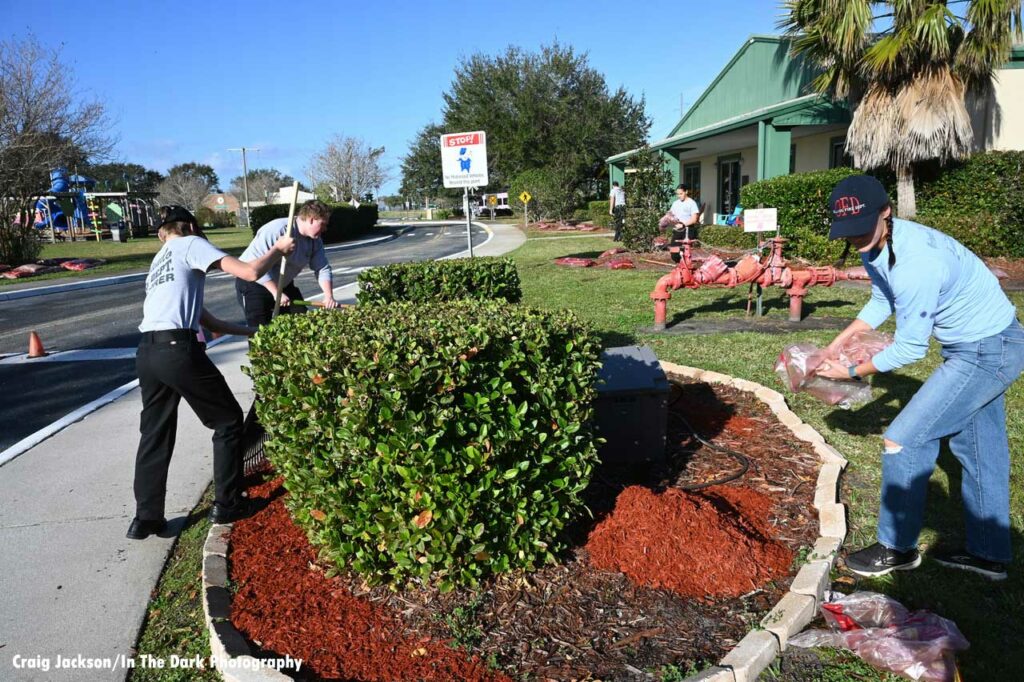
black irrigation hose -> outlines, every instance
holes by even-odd
[[[698,433],[681,414],[669,411],[669,415],[680,420],[688,431],[703,445],[713,450],[728,455],[737,461],[741,466],[740,470],[727,476],[706,483],[676,486],[677,488],[687,491],[694,491],[731,482],[738,479],[747,473],[750,467],[750,460],[746,455],[730,449],[712,443],[701,437]],[[670,380],[670,384],[681,390],[685,386],[681,382]],[[682,396],[681,392],[669,404],[670,409]]]

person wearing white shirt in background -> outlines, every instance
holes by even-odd
[[[618,181],[612,182],[612,189],[609,196],[609,215],[613,216],[613,220],[615,229],[613,241],[621,241],[621,233],[624,222],[624,218],[626,205],[626,196]]]
[[[689,186],[684,183],[677,185],[676,192],[677,199],[673,202],[669,212],[675,217],[676,221],[673,227],[673,242],[678,237],[685,235],[687,227],[696,227],[700,217],[700,209],[696,202],[688,196]],[[696,230],[694,229],[689,232],[692,239],[696,237]]]

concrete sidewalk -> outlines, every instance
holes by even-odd
[[[162,536],[134,542],[123,537],[134,514],[132,479],[141,405],[137,388],[36,445],[0,468],[0,680],[123,680],[124,668],[76,669],[55,669],[57,658],[109,659],[116,664],[119,656],[130,656],[145,614],[148,602],[175,538],[210,481],[212,469],[211,433],[184,403],[180,410],[176,445],[169,476],[166,512],[171,527]],[[243,410],[252,402],[251,382],[240,372],[248,349],[244,340],[232,338],[210,349],[209,354],[225,376]],[[493,225],[487,242],[475,249],[475,255],[500,255],[519,247],[526,236],[513,225]],[[338,298],[351,300],[354,292],[347,286]]]

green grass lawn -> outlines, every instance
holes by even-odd
[[[835,334],[831,331],[801,331],[769,334],[748,332],[695,335],[652,334],[639,331],[653,324],[653,305],[649,295],[661,271],[613,271],[599,268],[577,269],[554,266],[553,259],[564,256],[596,256],[610,246],[607,237],[571,239],[532,239],[511,255],[519,268],[526,304],[542,308],[570,308],[594,327],[607,346],[649,344],[661,359],[738,376],[782,390],[772,368],[781,347],[800,340],[825,345]],[[1024,381],[1017,382],[1006,397],[1013,462],[1011,484],[1015,554],[1010,579],[1000,584],[925,562],[918,570],[859,584],[857,588],[885,592],[912,608],[927,608],[954,620],[973,645],[961,658],[965,680],[1013,680],[1024,666],[1024,626],[1017,614],[1024,608],[1024,411]],[[853,411],[834,409],[804,395],[785,395],[792,409],[849,458],[850,464],[843,478],[842,497],[849,511],[850,529],[845,546],[856,549],[872,542],[879,498],[881,432],[940,361],[934,346],[925,360],[890,375],[875,376],[876,400]],[[207,525],[204,521],[190,528],[180,539],[151,605],[138,651],[161,657],[203,649],[202,613],[191,593],[198,588],[203,535]],[[932,479],[926,527],[921,543],[958,542],[962,536],[958,467],[947,451]],[[743,318],[747,289],[676,291],[669,303],[669,321]],[[804,303],[805,315],[853,318],[868,297],[867,290],[847,288],[812,289]],[[825,654],[825,672],[811,677],[786,677],[775,664],[762,679],[891,680],[848,656]],[[765,294],[766,316],[786,319],[789,302],[782,291],[768,290]],[[1024,293],[1010,294],[1019,311],[1024,305]]]
[[[650,271],[563,268],[553,265],[553,259],[567,255],[595,256],[609,246],[607,239],[531,240],[513,254],[519,267],[526,304],[546,308],[569,308],[591,323],[607,345],[650,344],[660,359],[731,374],[783,390],[771,367],[783,346],[802,340],[824,345],[834,337],[834,331],[804,331],[789,333],[737,333],[682,335],[644,333],[639,329],[653,325],[653,303],[648,296],[661,273]],[[927,608],[955,621],[973,646],[961,659],[965,679],[991,680],[1015,678],[1011,671],[1024,668],[1024,627],[1018,615],[1024,607],[1024,381],[1019,381],[1008,391],[1006,405],[1012,457],[1011,509],[1015,556],[1008,581],[995,583],[926,561],[919,570],[861,582],[857,588],[885,592],[912,608]],[[940,361],[935,343],[925,360],[893,373],[874,377],[875,401],[850,412],[833,408],[805,395],[785,395],[792,409],[850,459],[850,465],[843,476],[842,497],[848,508],[850,530],[845,547],[857,549],[873,542],[879,500],[881,433]],[[959,467],[948,451],[942,454],[931,484],[923,545],[931,546],[938,542],[958,544],[962,539]],[[676,291],[669,303],[668,321],[744,317],[746,287],[734,290],[715,289]],[[853,318],[868,298],[867,290],[847,288],[813,288],[804,301],[804,315]],[[784,319],[788,316],[788,298],[779,290],[765,291],[766,316]],[[1009,294],[1019,311],[1024,307],[1024,292]]]
[[[111,240],[68,242],[44,245],[39,258],[98,258],[106,260],[106,264],[81,272],[57,272],[19,280],[0,279],[0,286],[21,283],[86,276],[102,276],[147,270],[161,243],[156,235],[134,239],[122,244]],[[211,242],[227,253],[236,256],[241,254],[253,236],[248,227],[206,229],[205,234]]]

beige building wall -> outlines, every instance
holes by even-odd
[[[1002,69],[997,72],[997,77],[989,96],[980,98],[968,96],[967,104],[971,117],[975,135],[974,151],[991,150],[1024,150],[1024,69]]]
[[[829,166],[830,147],[832,139],[843,135],[843,131],[832,131],[824,133],[795,138],[792,142],[796,145],[795,166],[795,172],[800,173],[821,170],[827,170]]]

